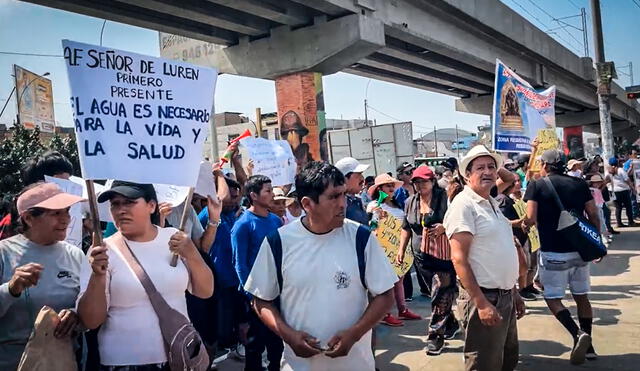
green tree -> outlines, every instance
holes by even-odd
[[[26,129],[21,124],[15,123],[10,130],[11,133],[9,138],[4,139],[0,147],[0,174],[2,174],[0,178],[0,193],[4,195],[18,193],[22,187],[22,181],[20,173],[20,169],[25,163],[27,159],[41,154],[45,149],[40,140],[40,132],[38,128],[34,130]]]

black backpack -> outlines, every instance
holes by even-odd
[[[356,235],[356,249],[358,264],[360,280],[364,288],[367,289],[365,278],[366,265],[365,258],[365,249],[371,232],[365,225],[359,225]],[[279,232],[277,231],[272,232],[266,237],[272,252],[276,266],[277,277],[280,291],[281,293],[283,287],[282,264],[282,244]]]

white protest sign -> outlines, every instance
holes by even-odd
[[[246,148],[249,158],[253,160],[254,166],[253,175],[264,175],[270,178],[274,186],[282,186],[294,183],[297,163],[288,142],[284,140],[269,140],[262,138],[249,137],[241,140],[240,143]]]
[[[215,179],[213,173],[213,167],[212,163],[207,161],[203,161],[200,165],[199,175],[194,192],[204,197],[209,196],[215,199],[217,197],[215,183]]]
[[[100,221],[105,222],[114,222],[110,212],[110,204],[107,202],[103,203],[98,203],[98,212]],[[82,187],[82,197],[88,199],[88,194],[85,180],[79,177],[72,176],[69,179],[70,181],[79,185]],[[94,189],[97,198],[103,191],[108,190],[108,188],[98,183],[94,183]],[[90,207],[88,201],[86,201],[81,203],[81,207],[82,215],[90,215]]]
[[[160,184],[153,184],[155,189],[157,198],[159,203],[168,203],[175,207],[183,203],[187,197],[190,187],[185,187],[172,185]]]
[[[64,57],[71,89],[71,103],[83,177],[87,179],[116,179],[142,183],[172,184],[182,186],[192,186],[196,184],[203,143],[208,132],[208,124],[213,112],[213,102],[217,71],[213,69],[86,44],[63,40]]]
[[[82,249],[82,208],[79,202],[75,204],[72,205],[69,211],[70,217],[70,221],[68,227],[65,241]],[[57,184],[65,193],[67,193],[78,196],[82,196],[83,192],[82,186],[75,183],[69,180],[57,178],[45,175],[45,182]]]

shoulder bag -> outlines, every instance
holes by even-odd
[[[606,246],[603,243],[599,231],[592,225],[581,218],[567,211],[564,207],[552,183],[548,177],[543,177],[544,181],[549,188],[557,205],[561,211],[559,217],[557,230],[564,242],[575,249],[584,261],[588,262],[602,258],[607,254]]]
[[[184,315],[169,306],[157,289],[119,231],[113,238],[115,245],[144,288],[158,318],[161,332],[164,340],[169,366],[172,371],[203,371],[208,370],[210,364],[208,355],[201,337],[192,324]]]

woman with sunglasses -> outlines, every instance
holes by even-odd
[[[393,195],[396,190],[402,185],[402,182],[394,178],[387,174],[381,174],[376,177],[373,185],[368,190],[368,194],[372,200],[367,206],[367,210],[368,214],[376,214],[380,217],[384,216],[398,219],[400,224],[404,219],[404,212]],[[403,320],[418,320],[422,317],[410,311],[406,305],[405,300],[403,281],[403,275],[394,285],[394,294],[399,317],[394,316],[388,312],[382,320],[383,323],[389,326],[403,326]],[[386,197],[381,197],[381,192],[387,195]],[[377,201],[383,198],[379,205]]]
[[[70,223],[69,207],[83,199],[80,197],[64,193],[56,184],[39,182],[26,187],[17,198],[16,204],[22,232],[0,242],[0,370],[16,370],[34,325],[36,317],[41,308],[46,305],[57,312],[60,320],[52,336],[62,338],[71,336],[78,322],[78,317],[73,310],[80,288],[80,277],[81,267],[86,260],[82,250],[66,242],[67,227]]]
[[[213,276],[190,237],[175,228],[161,228],[157,226],[159,219],[157,198],[153,185],[114,181],[112,188],[98,196],[98,202],[109,201],[112,216],[119,233],[105,240],[103,246],[94,246],[89,253],[90,266],[83,269],[80,297],[78,303],[78,312],[83,323],[89,330],[101,326],[98,335],[101,370],[168,370],[167,355],[157,315],[140,281],[118,249],[128,247],[144,269],[158,291],[169,306],[188,318],[185,290],[202,299],[211,297],[213,290]],[[180,256],[177,267],[169,266],[174,253]]]
[[[440,354],[444,345],[444,340],[453,338],[459,330],[459,325],[453,316],[452,305],[457,295],[456,276],[446,244],[433,245],[439,240],[443,243],[445,230],[443,224],[444,216],[447,210],[447,196],[445,191],[437,185],[435,174],[429,167],[424,165],[415,169],[411,179],[416,191],[406,202],[405,209],[405,216],[400,241],[400,246],[396,257],[398,264],[404,261],[405,249],[410,240],[414,257],[414,264],[418,273],[431,288],[431,298],[432,314],[428,330],[427,349],[427,354],[432,355]]]

